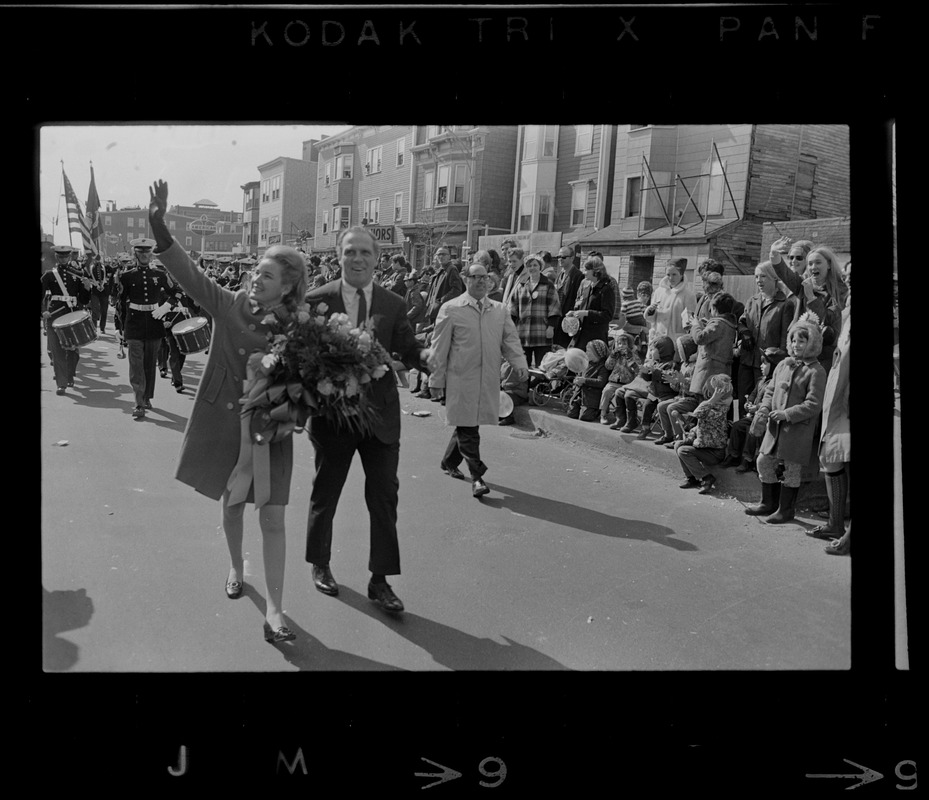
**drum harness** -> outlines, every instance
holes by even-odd
[[[54,312],[49,316],[55,316],[66,308],[71,309],[75,308],[77,304],[77,298],[68,294],[57,267],[52,270],[59,285],[61,291],[61,295],[52,295],[49,290],[46,293],[48,300],[55,301],[60,301],[67,304],[58,311]]]

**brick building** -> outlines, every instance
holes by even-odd
[[[258,250],[260,195],[260,181],[251,181],[241,186],[243,192],[242,237],[240,244],[242,253],[251,256],[257,256]]]
[[[510,230],[517,132],[514,126],[357,126],[337,136],[326,138],[319,143],[318,201],[313,252],[334,253],[338,231],[358,224],[367,226],[378,239],[383,252],[404,252],[417,269],[432,260],[432,252],[439,243],[447,244],[455,257],[477,247],[477,232],[484,230]],[[469,222],[473,233],[467,237]]]
[[[177,205],[171,206],[165,216],[169,231],[188,251],[199,255],[201,251],[214,256],[232,255],[235,247],[241,240],[241,213],[221,210],[216,204],[206,198],[189,206]],[[129,242],[140,237],[153,238],[148,222],[148,209],[138,206],[115,209],[115,205],[107,204],[106,210],[101,212],[102,229],[101,246],[104,255],[110,256],[129,252]],[[189,224],[203,217],[218,224],[216,232],[202,236],[189,230]]]

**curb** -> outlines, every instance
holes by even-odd
[[[522,405],[513,409],[517,425],[530,427],[545,434],[567,441],[578,443],[628,459],[678,477],[682,476],[680,463],[674,451],[654,444],[657,434],[646,440],[637,440],[637,434],[622,434],[596,422],[583,422],[569,418],[557,407]],[[760,488],[757,473],[736,473],[734,469],[716,467],[712,470],[717,479],[716,490],[744,502],[756,502],[760,500]],[[802,483],[797,504],[814,511],[828,508],[824,476],[817,472],[810,481]]]

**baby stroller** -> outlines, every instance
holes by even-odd
[[[553,400],[561,403],[566,408],[571,396],[573,385],[572,381],[568,378],[568,369],[564,362],[565,350],[561,349],[544,354],[539,367],[529,369],[529,401],[532,406],[545,406],[548,402]]]

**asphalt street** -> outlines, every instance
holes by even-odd
[[[313,475],[313,448],[305,435],[298,436],[287,526],[288,545],[284,608],[297,641],[272,647],[261,638],[265,596],[257,514],[246,511],[246,593],[239,601],[227,600],[223,588],[229,566],[218,505],[174,479],[175,461],[207,355],[190,355],[184,370],[187,392],[179,394],[160,376],[149,415],[135,421],[126,359],[119,359],[113,332],[82,348],[75,388],[58,397],[41,333],[41,403],[43,662],[46,672],[169,672],[565,670],[844,670],[850,666],[850,559],[824,555],[823,542],[806,536],[802,524],[771,526],[744,514],[741,500],[678,489],[680,476],[574,442],[538,435],[528,427],[481,427],[482,447],[491,494],[476,501],[468,483],[451,479],[437,467],[449,435],[439,405],[400,389],[404,414],[400,466],[399,525],[403,574],[389,580],[408,610],[398,618],[387,615],[367,600],[368,521],[360,462],[354,462],[335,521],[332,569],[342,591],[336,599],[315,592],[303,554],[306,518]]]

